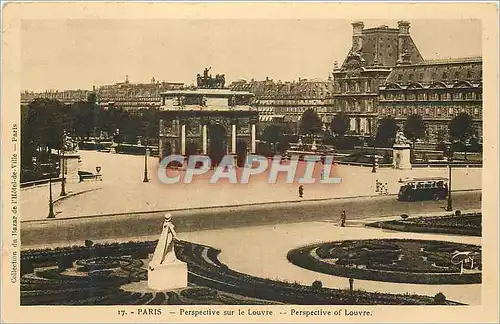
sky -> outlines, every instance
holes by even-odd
[[[22,90],[36,91],[78,89],[91,89],[93,85],[111,84],[124,81],[127,74],[131,83],[148,83],[153,76],[156,80],[190,84],[195,83],[197,73],[210,66],[212,75],[225,73],[227,83],[241,79],[251,79],[262,80],[268,77],[275,80],[290,81],[300,78],[315,79],[327,79],[335,61],[341,64],[350,48],[352,39],[351,20],[298,20],[286,19],[264,20],[193,20],[142,20],[109,19],[51,20],[23,20],[21,34]],[[424,59],[476,56],[481,56],[481,22],[477,20],[411,20],[410,34]],[[364,21],[366,28],[382,25],[397,27],[397,20],[376,20],[358,19]]]

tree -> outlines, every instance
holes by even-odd
[[[417,139],[422,139],[425,135],[425,124],[423,120],[421,115],[414,114],[407,117],[403,130],[404,134],[408,139],[412,141],[412,148],[411,153],[412,157],[411,160],[414,161],[414,153],[415,143]]]
[[[466,113],[460,113],[451,120],[448,127],[449,131],[450,138],[452,141],[456,141],[460,143],[466,147],[467,141],[477,133],[473,124],[472,117]],[[465,159],[467,159],[467,151],[465,148]]]
[[[332,120],[331,122],[331,126],[330,127],[332,132],[336,135],[344,136],[348,131],[349,129],[349,117],[344,114],[345,113],[341,112],[337,114],[336,114]]]
[[[376,141],[379,145],[386,146],[392,146],[394,142],[396,134],[399,128],[395,120],[392,116],[387,116],[380,120],[378,128],[376,137]]]
[[[45,151],[52,149],[59,149],[61,144],[63,116],[67,111],[65,105],[58,100],[46,99],[36,99],[28,105],[27,114],[25,117],[25,123],[22,135],[26,137],[25,142],[29,142],[35,147]]]
[[[322,128],[322,123],[319,117],[312,109],[307,109],[303,114],[300,121],[300,125],[299,126],[302,134],[310,135],[314,135],[320,132]]]
[[[281,142],[283,139],[284,127],[278,124],[271,124],[265,128],[261,136],[261,139],[268,143],[272,144],[274,153],[276,153],[276,144]]]

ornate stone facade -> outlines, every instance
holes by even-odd
[[[350,133],[352,134],[372,136],[376,131],[378,113],[377,109],[378,99],[378,86],[383,84],[394,66],[421,62],[424,61],[415,45],[409,33],[409,22],[400,21],[397,28],[391,28],[387,26],[365,29],[362,22],[353,22],[353,36],[352,46],[346,58],[340,67],[335,63],[333,72],[334,84],[333,105],[335,114],[342,112],[350,118]]]
[[[379,87],[379,101],[378,112],[379,118],[390,115],[396,119],[402,127],[408,115],[417,114],[422,116],[427,128],[427,136],[426,141],[435,142],[441,137],[445,138],[448,131],[448,125],[451,119],[460,113],[466,113],[472,116],[479,137],[482,137],[482,58],[468,58],[466,59],[456,59],[427,61],[416,64],[394,67],[384,84]]]

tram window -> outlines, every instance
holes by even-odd
[[[424,183],[419,182],[417,185],[417,189],[420,189],[424,187],[423,184]]]
[[[443,181],[438,181],[437,183],[437,187],[440,188],[444,187],[443,186]]]
[[[430,188],[431,187],[430,183],[425,183],[424,186],[424,188]]]

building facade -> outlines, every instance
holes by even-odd
[[[71,104],[80,101],[86,101],[88,96],[92,92],[89,90],[66,90],[64,91],[52,90],[50,91],[41,92],[25,91],[21,93],[21,105],[27,105],[34,100],[39,98],[57,100],[62,102],[66,104]]]
[[[150,108],[150,107],[159,108],[161,104],[161,99],[160,92],[170,90],[177,90],[185,88],[184,83],[164,82],[160,82],[152,78],[150,83],[130,83],[127,76],[125,81],[114,84],[95,87],[91,90],[46,91],[39,93],[26,91],[21,93],[21,104],[26,105],[37,98],[42,98],[58,100],[67,104],[71,104],[80,101],[86,101],[89,94],[94,93],[97,95],[97,101],[100,107],[104,109],[111,107],[132,111]]]
[[[130,83],[127,76],[124,82],[97,87],[96,91],[99,104],[104,109],[111,107],[120,108],[126,110],[133,111],[150,108],[159,108],[161,104],[161,97],[160,93],[163,91],[184,89],[184,83],[160,82],[155,80],[155,78],[152,78],[150,83]]]
[[[288,125],[290,130],[297,131],[302,114],[309,109],[315,111],[326,127],[330,123],[333,110],[333,101],[331,98],[333,91],[333,84],[331,81],[299,79],[298,81],[287,82],[275,81],[268,79],[262,81],[250,80],[250,82],[244,81],[232,82],[231,89],[237,91],[247,91],[253,93],[255,96],[252,103],[257,109],[259,113],[259,129],[262,130],[268,125],[274,123],[283,123]]]
[[[379,87],[379,97],[378,114],[380,119],[386,116],[393,116],[402,127],[407,117],[413,114],[421,115],[426,125],[427,135],[426,141],[435,142],[445,139],[448,132],[448,125],[451,119],[460,113],[466,113],[472,117],[478,137],[482,138],[482,58],[476,58],[439,60],[421,62],[417,64],[397,66],[393,68],[385,83]]]
[[[404,21],[398,21],[398,28],[390,28],[386,26],[365,29],[363,22],[353,22],[352,46],[341,66],[335,63],[333,73],[333,105],[335,113],[344,113],[350,120],[350,134],[357,135],[372,136],[376,131],[378,115],[378,93],[379,85],[383,84],[395,66],[422,62],[423,59],[412,39],[409,31],[411,23]]]

